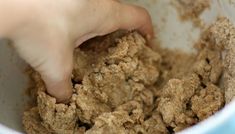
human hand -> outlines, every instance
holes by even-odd
[[[24,7],[27,7],[26,19],[22,20],[20,24],[7,35],[14,42],[14,46],[22,58],[26,60],[32,67],[40,73],[47,87],[47,92],[51,95],[57,98],[57,102],[63,102],[69,99],[72,93],[71,80],[71,76],[73,64],[73,49],[85,41],[93,37],[107,34],[119,29],[124,29],[129,30],[138,29],[142,34],[146,35],[153,36],[153,30],[150,15],[142,8],[120,3],[116,0],[49,0],[38,0],[32,1],[28,0],[21,3]]]

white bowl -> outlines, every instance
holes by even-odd
[[[27,78],[24,73],[25,64],[17,55],[5,41],[0,41],[0,134],[12,134],[23,133],[22,125],[21,120],[24,104],[25,97],[24,93],[27,85]],[[198,28],[194,27],[191,21],[182,22],[179,18],[176,8],[170,4],[170,0],[123,0],[123,1],[132,3],[140,5],[148,9],[152,17],[155,28],[156,33],[159,40],[164,47],[173,48],[177,48],[189,53],[193,53],[193,45],[199,38],[201,30]],[[179,133],[186,134],[212,134],[217,133],[230,134],[235,133],[235,102],[231,102],[222,110],[213,116],[206,120],[190,128]],[[212,0],[212,4],[210,9],[206,10],[201,16],[205,23],[208,25],[215,20],[218,15],[227,16],[231,21],[235,22],[235,5],[234,7],[235,0]]]

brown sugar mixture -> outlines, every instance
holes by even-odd
[[[191,18],[196,17],[196,18],[200,16],[200,15],[205,9],[210,7],[210,4],[211,0],[177,0],[173,1],[178,4],[176,5],[179,6],[180,14],[186,19],[187,19]]]
[[[72,98],[68,104],[57,104],[56,99],[48,95],[39,74],[31,69],[29,72],[33,83],[30,87],[29,93],[34,103],[24,112],[23,121],[25,131],[29,134],[133,134],[165,134],[174,133],[191,126],[207,118],[223,107],[225,102],[224,89],[219,87],[219,81],[222,75],[224,69],[222,61],[222,47],[218,45],[212,35],[214,25],[205,31],[197,45],[198,52],[196,55],[183,53],[179,51],[160,48],[156,50],[151,49],[143,37],[136,32],[126,33],[117,32],[107,36],[94,39],[87,42],[79,48],[75,50],[74,61],[75,62],[72,81],[74,86]],[[221,24],[219,20],[216,25]]]
[[[212,0],[172,0],[172,5],[176,7],[179,13],[182,20],[191,20],[194,24],[196,26],[203,27],[203,23],[199,18],[202,12],[206,10],[205,9],[209,8]]]

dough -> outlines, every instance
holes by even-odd
[[[204,26],[203,22],[200,18],[200,16],[205,10],[210,8],[212,1],[213,0],[171,0],[172,6],[173,4],[176,8],[182,20],[189,20],[193,22],[194,26],[200,27],[203,28]]]
[[[232,101],[232,100],[235,96],[235,58],[235,46],[234,48],[235,40],[235,29],[233,24],[226,18],[219,18],[218,21],[209,27],[207,32],[205,34],[205,40],[209,40],[213,41],[216,46],[224,48],[226,53],[224,53],[224,58],[223,62],[225,69],[224,68],[223,78],[224,82],[225,92],[226,103],[228,103]]]
[[[181,17],[185,19],[190,19],[191,17],[191,19],[195,17],[197,18],[204,10],[210,7],[210,4],[211,0],[177,0],[173,2],[176,2],[177,6],[180,6],[177,8],[181,8],[179,9],[180,11]]]
[[[79,48],[75,50],[74,62],[75,62],[72,81],[74,86],[72,98],[68,104],[57,104],[56,99],[48,95],[39,74],[31,69],[30,76],[33,82],[30,88],[29,94],[36,103],[31,105],[31,109],[25,111],[23,118],[23,122],[25,130],[28,134],[40,133],[47,134],[55,133],[60,134],[72,134],[76,133],[97,134],[162,134],[173,133],[195,124],[200,121],[206,119],[224,106],[224,91],[218,86],[218,82],[222,74],[223,68],[221,58],[221,49],[215,47],[208,41],[204,41],[200,42],[197,55],[191,55],[178,51],[167,50],[160,47],[156,50],[151,49],[147,44],[144,38],[136,32],[126,33],[118,33],[94,39],[87,42]]]

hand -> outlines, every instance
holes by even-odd
[[[93,37],[110,33],[118,29],[125,29],[129,30],[138,29],[142,34],[152,36],[153,34],[151,19],[147,11],[142,8],[121,3],[116,0],[41,0],[29,1],[31,2],[25,1],[20,4],[28,6],[26,19],[21,22],[8,36],[13,40],[14,46],[22,58],[24,59],[34,68],[40,73],[47,87],[47,92],[51,95],[57,98],[58,103],[68,100],[71,96],[72,92],[71,81],[71,75],[73,64],[73,49],[85,41]]]

